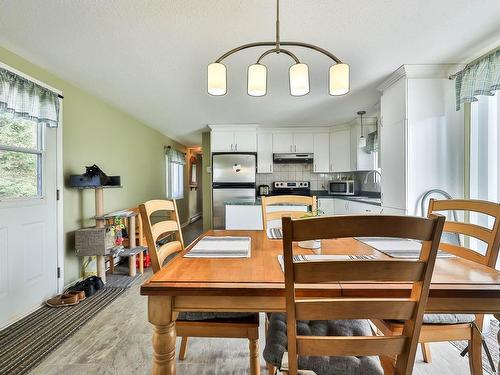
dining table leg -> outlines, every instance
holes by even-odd
[[[176,375],[175,354],[176,335],[175,320],[177,314],[173,313],[172,306],[172,297],[168,296],[148,296],[148,317],[149,321],[153,326],[153,335],[152,339],[153,351],[152,375]]]

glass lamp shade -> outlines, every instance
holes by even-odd
[[[292,96],[301,96],[305,95],[309,93],[309,79],[308,66],[305,64],[299,63],[291,66],[289,70],[290,92]]]
[[[361,136],[358,141],[358,146],[359,148],[363,148],[366,147],[366,138],[363,136]]]
[[[349,85],[349,65],[341,63],[342,64],[336,64],[330,67],[329,74],[329,93],[334,96],[341,95],[348,93],[350,88]]]
[[[266,95],[267,89],[267,69],[265,65],[259,64],[253,64],[248,67],[248,74],[247,89],[248,95],[257,97]]]
[[[226,83],[226,68],[224,64],[218,63],[212,63],[208,65],[207,73],[207,79],[208,93],[211,95],[218,96],[225,95],[227,90]]]

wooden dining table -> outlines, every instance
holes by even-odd
[[[277,258],[282,254],[282,241],[268,238],[265,231],[229,231],[219,230],[205,232],[187,248],[141,286],[141,294],[148,297],[148,319],[153,327],[153,374],[176,374],[175,353],[176,338],[175,321],[179,312],[190,311],[237,312],[285,312],[285,296],[284,275]],[[500,314],[500,272],[479,264],[455,257],[437,259],[432,280],[426,313],[489,313]],[[303,286],[297,289],[297,295],[307,297],[347,297],[358,296],[375,297],[380,295],[409,296],[411,285],[402,283],[382,284],[365,282],[361,283],[333,283]],[[247,236],[251,238],[251,256],[247,258],[190,258],[182,256],[204,236]],[[321,254],[356,255],[370,255],[376,258],[387,259],[387,255],[353,238],[322,240]],[[294,251],[298,254],[313,254],[312,250],[303,249],[295,245]]]

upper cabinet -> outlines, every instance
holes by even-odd
[[[235,132],[234,143],[235,141],[235,151],[240,152],[257,152],[257,141],[256,132],[250,132],[246,131],[244,132]]]
[[[314,147],[313,134],[309,133],[303,134],[305,133],[295,133],[293,139],[294,137],[294,151],[292,152],[301,153],[313,153],[314,151]]]
[[[234,152],[234,132],[218,131],[216,132],[212,132],[211,137],[211,152]]]
[[[289,153],[293,152],[293,146],[294,148],[293,139],[293,134],[291,133],[275,133],[272,137],[272,144],[273,152],[276,153]]]
[[[326,173],[330,172],[330,152],[329,137],[329,133],[315,133],[313,136],[314,160],[313,168],[313,172],[318,173]]]
[[[246,129],[240,131],[230,130],[212,130],[211,135],[211,152],[257,152],[257,136],[256,131],[247,130]]]
[[[273,173],[273,138],[272,134],[268,133],[259,133],[257,136],[257,173]]]
[[[330,147],[329,172],[344,172],[351,171],[351,136],[349,127],[348,129],[338,130],[330,133]]]
[[[314,153],[314,146],[313,135],[310,133],[278,133],[273,133],[273,153]]]

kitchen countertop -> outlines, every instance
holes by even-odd
[[[340,199],[344,200],[369,204],[377,206],[381,206],[381,198],[376,196],[360,195],[349,196],[339,195],[330,195],[325,191],[311,191],[311,195],[323,199]],[[232,200],[224,202],[227,205],[261,205],[261,201],[259,197],[254,201],[248,201]],[[301,206],[296,204],[280,204],[278,205],[292,206],[296,205]]]

